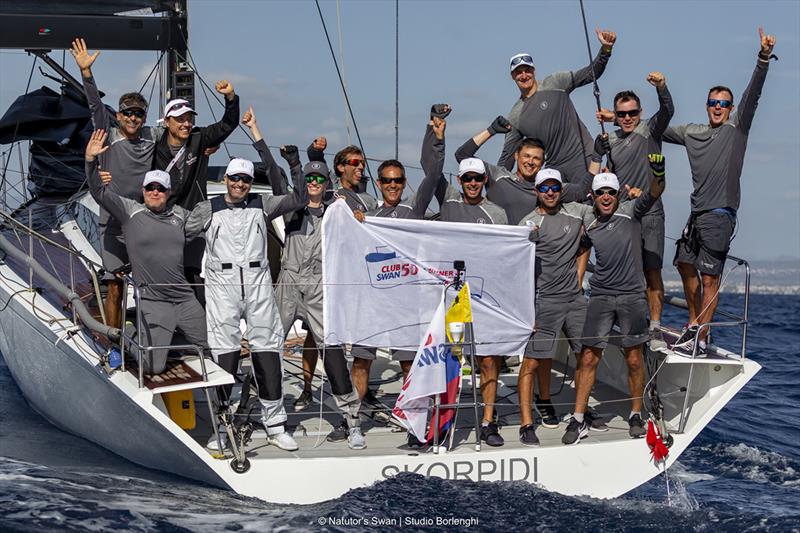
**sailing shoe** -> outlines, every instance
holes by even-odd
[[[592,407],[588,407],[584,415],[584,418],[589,429],[593,431],[602,432],[608,431],[608,427],[601,417]]]
[[[267,442],[270,444],[287,451],[294,451],[298,449],[298,445],[291,435],[284,431],[273,435],[267,435]]]
[[[313,403],[311,391],[303,390],[300,396],[293,402],[293,406],[295,411],[301,411],[305,409]]]
[[[348,437],[348,425],[346,420],[342,419],[338,427],[336,427],[327,435],[326,440],[329,442],[340,442],[346,440]]]
[[[223,450],[230,448],[229,444],[228,437],[225,425],[219,425],[218,430]],[[207,443],[206,448],[212,451],[220,451],[219,444],[213,431]]]
[[[540,442],[535,432],[535,427],[530,424],[520,427],[519,431],[520,437],[520,441],[523,445],[530,446],[539,446]]]
[[[578,443],[580,439],[585,438],[588,434],[589,430],[585,418],[583,422],[579,422],[574,417],[571,417],[565,433],[562,438],[562,443],[568,445]]]
[[[349,429],[347,439],[349,448],[356,450],[361,450],[366,448],[366,443],[365,438],[362,433],[360,427],[353,427]]]
[[[628,421],[629,425],[629,435],[633,438],[641,438],[646,434],[646,430],[644,426],[644,423],[640,415],[637,413],[630,417]]]
[[[681,336],[676,340],[672,347],[673,350],[677,349],[681,349],[685,347],[688,343],[693,343],[696,336],[698,330],[698,326],[687,326],[682,332]]]
[[[556,414],[555,409],[550,399],[543,400],[536,397],[536,407],[542,417],[541,424],[543,427],[552,429],[557,428],[559,424],[559,420]]]
[[[481,440],[486,442],[488,446],[497,447],[503,446],[504,440],[499,433],[498,426],[496,423],[492,422],[487,425],[481,427]]]
[[[650,339],[649,341],[650,349],[654,351],[662,351],[668,348],[666,343],[664,340],[663,335],[660,329],[651,329],[649,332]]]
[[[414,434],[409,432],[407,435],[407,446],[411,449],[419,449],[424,448],[425,444],[417,438]]]

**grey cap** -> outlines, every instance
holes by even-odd
[[[320,175],[328,178],[329,174],[329,170],[327,166],[324,162],[316,161],[311,161],[305,165],[303,169],[303,173],[304,177],[311,175]]]

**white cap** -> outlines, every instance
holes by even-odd
[[[191,107],[188,101],[184,99],[174,99],[169,101],[166,105],[164,109],[164,118],[169,117],[176,117],[184,114],[188,112],[192,113],[196,115],[197,114]]]
[[[517,68],[524,65],[526,66],[535,67],[531,55],[527,53],[520,53],[515,55],[510,58],[510,67],[511,73]]]
[[[458,172],[458,176],[461,176],[467,173],[475,173],[485,175],[486,171],[483,161],[477,158],[468,158],[460,161]]]
[[[600,173],[594,176],[592,183],[592,192],[603,188],[611,188],[617,191],[620,189],[619,181],[616,175],[612,173],[607,172],[605,173]]]
[[[224,175],[230,176],[243,174],[253,178],[254,176],[254,166],[251,160],[240,158],[234,158],[229,162]]]
[[[537,186],[544,182],[548,180],[553,180],[557,181],[563,185],[561,174],[557,169],[550,168],[546,168],[540,170],[536,175],[534,183],[534,186]]]
[[[145,187],[149,184],[153,183],[157,183],[161,185],[167,189],[171,189],[171,183],[170,176],[167,172],[160,170],[151,170],[146,173],[143,181],[142,186]]]

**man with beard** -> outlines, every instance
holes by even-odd
[[[599,120],[614,121],[620,128],[609,133],[607,138],[600,134],[595,142],[595,159],[593,163],[599,171],[601,156],[608,155],[613,164],[613,170],[620,178],[620,184],[646,190],[651,178],[651,172],[647,160],[647,154],[661,152],[662,136],[674,112],[672,101],[663,73],[652,72],[647,75],[647,81],[656,88],[659,101],[659,110],[647,120],[641,120],[642,109],[639,97],[632,91],[622,91],[614,97],[614,113],[604,109],[597,113]],[[643,257],[650,317],[651,348],[666,348],[660,329],[660,321],[663,305],[664,287],[661,273],[663,262],[665,232],[663,204],[660,197],[641,220]]]
[[[590,281],[591,291],[582,337],[583,346],[575,373],[576,403],[573,415],[562,438],[563,444],[575,444],[588,435],[589,425],[585,416],[591,391],[595,381],[596,370],[615,324],[619,327],[620,343],[628,368],[628,378],[632,407],[628,420],[630,437],[637,438],[644,436],[645,430],[641,412],[645,376],[642,349],[648,339],[646,315],[647,311],[646,286],[643,271],[641,240],[641,219],[661,195],[665,186],[664,156],[660,154],[650,154],[648,158],[652,174],[649,190],[634,199],[619,203],[620,184],[614,173],[599,173],[594,178],[592,184],[593,209],[584,216],[586,246],[594,246],[596,261],[595,271]]]

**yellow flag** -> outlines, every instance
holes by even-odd
[[[472,317],[469,287],[467,283],[464,284],[447,311],[445,317],[446,326],[445,330],[449,341],[453,342],[450,332],[449,325],[452,322],[472,323]]]

